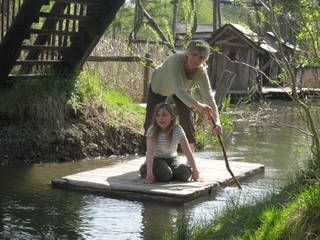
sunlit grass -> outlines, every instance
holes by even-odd
[[[183,226],[177,226],[178,229],[175,234],[166,234],[164,239],[167,240],[181,239],[179,231],[184,231],[183,239],[190,240],[218,240],[222,239],[243,240],[297,240],[306,239],[315,240],[320,239],[320,181],[319,183],[320,176],[319,169],[300,171],[293,180],[278,193],[270,193],[262,200],[254,204],[229,204],[221,216],[206,224],[199,226],[191,225],[190,221],[183,222]]]
[[[57,122],[63,123],[68,117],[70,109],[76,114],[80,112],[98,112],[93,108],[102,108],[108,110],[104,114],[103,118],[108,117],[115,127],[119,122],[123,122],[126,120],[130,123],[134,124],[137,128],[143,124],[145,109],[125,94],[113,89],[107,89],[101,82],[97,74],[91,75],[85,71],[71,78],[66,78],[61,76],[55,75],[39,79],[35,79],[25,82],[20,82],[16,84],[15,89],[12,89],[0,92],[0,112],[10,117],[24,121],[41,121],[45,125],[51,125]]]
[[[242,236],[234,239],[243,240],[247,239],[266,240],[272,240],[291,239],[295,240],[304,239],[320,239],[320,188],[320,184],[319,182],[311,186],[295,197],[292,202],[279,208],[274,207],[270,207],[263,212],[260,219],[261,223],[258,229],[252,232],[248,232]]]

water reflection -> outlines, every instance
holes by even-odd
[[[293,129],[277,125],[273,121],[255,122],[240,119],[234,122],[234,128],[232,132],[226,132],[223,138],[229,160],[261,163],[265,165],[265,173],[243,181],[241,191],[235,186],[226,187],[213,194],[189,203],[184,206],[163,204],[151,202],[140,202],[115,199],[52,188],[50,184],[51,179],[112,164],[116,162],[129,160],[134,157],[99,159],[87,161],[55,164],[42,164],[24,167],[0,167],[0,239],[7,239],[131,239],[142,239],[151,240],[160,239],[165,231],[170,231],[175,225],[177,219],[184,216],[189,216],[192,221],[197,222],[213,219],[225,208],[227,204],[252,203],[273,191],[278,191],[281,186],[287,178],[289,172],[304,165],[302,160],[295,161],[304,157],[296,149],[304,150],[308,139]],[[291,123],[298,120],[287,105],[273,106],[273,110],[284,121]],[[202,158],[223,160],[223,156],[219,146],[214,146],[210,149],[196,153],[196,157]]]
[[[80,212],[80,219],[84,219],[83,220],[80,230],[84,239],[141,239],[143,226],[142,225],[142,214],[143,204],[138,202],[112,199],[99,196],[92,196],[92,195],[85,198],[86,205]]]

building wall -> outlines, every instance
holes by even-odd
[[[299,82],[300,83],[302,83],[301,87],[306,88],[320,88],[320,67],[309,67],[311,68],[299,69],[297,73],[296,78]]]
[[[230,92],[241,93],[247,93],[248,88],[253,85],[256,77],[255,71],[247,66],[247,64],[253,64],[254,67],[256,53],[255,55],[254,51],[248,48],[241,48],[226,46],[219,46],[219,49],[222,54],[214,53],[212,57],[209,62],[209,74],[212,85],[215,89],[216,83],[220,79],[222,75],[224,70],[228,70],[235,73],[236,77],[233,82],[230,88]],[[241,62],[247,63],[242,65]]]

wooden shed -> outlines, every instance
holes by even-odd
[[[272,83],[262,74],[257,71],[256,66],[267,76],[273,80],[277,81],[280,69],[274,57],[278,53],[278,49],[276,45],[274,36],[270,33],[268,33],[263,37],[258,36],[257,34],[241,25],[235,24],[226,24],[214,32],[210,38],[204,40],[207,40],[213,49],[218,49],[218,51],[214,51],[207,63],[209,67],[209,75],[213,89],[217,87],[218,82],[221,78],[223,71],[227,70],[236,74],[236,76],[231,84],[228,92],[234,95],[247,95],[249,90],[253,87],[256,90],[261,91],[262,87],[267,86],[272,86]],[[289,44],[284,42],[283,44],[285,52],[289,57],[293,53],[294,47]]]

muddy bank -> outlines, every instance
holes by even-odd
[[[145,152],[145,138],[141,133],[137,132],[132,129],[124,127],[117,127],[111,126],[107,123],[99,123],[87,121],[85,119],[71,120],[65,122],[62,126],[50,128],[28,122],[20,123],[22,122],[3,121],[3,118],[0,124],[0,165],[37,163],[70,161],[101,156],[121,155]]]

